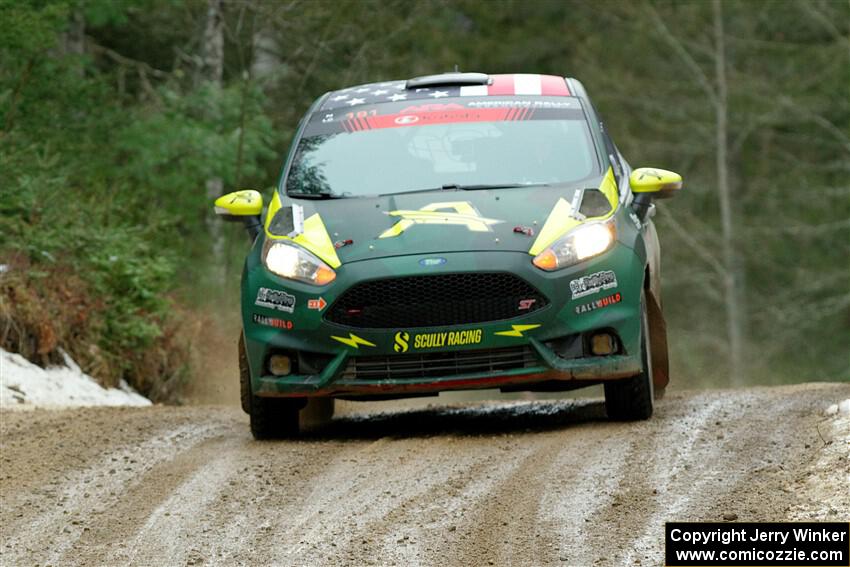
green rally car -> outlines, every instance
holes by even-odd
[[[244,221],[252,240],[242,279],[243,333],[240,340],[241,400],[257,439],[293,435],[309,420],[330,417],[334,399],[373,400],[436,394],[445,390],[497,388],[503,391],[563,391],[604,382],[606,409],[611,419],[632,420],[651,417],[654,398],[668,383],[667,344],[660,299],[659,243],[654,225],[652,199],[671,196],[683,185],[679,174],[655,168],[632,169],[615,146],[579,80],[532,74],[449,73],[406,80],[369,84],[327,93],[315,102],[300,123],[278,187],[266,209],[257,191],[238,191],[218,198],[215,211],[227,219]]]

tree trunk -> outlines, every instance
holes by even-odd
[[[222,12],[222,0],[207,0],[207,9],[205,27],[202,45],[202,63],[200,75],[200,80],[208,85],[218,89],[222,87],[224,59],[224,42]],[[211,241],[211,250],[214,264],[219,268],[219,275],[223,275],[224,265],[224,241],[221,223],[212,213],[212,202],[224,193],[223,180],[219,177],[215,176],[207,179],[205,186],[206,190],[207,203],[210,208],[207,217],[207,226]],[[219,117],[215,115],[211,117],[215,120]]]
[[[716,116],[716,164],[722,235],[722,248],[725,272],[723,282],[726,307],[730,365],[730,380],[733,385],[742,383],[744,376],[744,337],[745,303],[742,299],[741,267],[736,246],[736,229],[732,203],[732,190],[729,177],[728,132],[728,95],[725,44],[725,36],[721,0],[713,0],[715,46]]]

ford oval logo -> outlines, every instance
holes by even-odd
[[[424,267],[430,267],[439,266],[444,264],[448,261],[444,258],[440,257],[434,258],[424,258],[419,261],[419,264]]]

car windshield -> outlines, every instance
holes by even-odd
[[[446,189],[474,189],[574,183],[594,175],[599,167],[589,129],[577,99],[561,97],[557,99],[467,101],[457,97],[434,105],[380,104],[335,115],[319,113],[311,118],[298,144],[285,184],[287,193],[293,196],[324,198],[369,196]]]

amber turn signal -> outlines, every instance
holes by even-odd
[[[533,264],[539,268],[548,271],[555,270],[558,266],[557,258],[554,252],[550,249],[547,249],[533,259]]]

